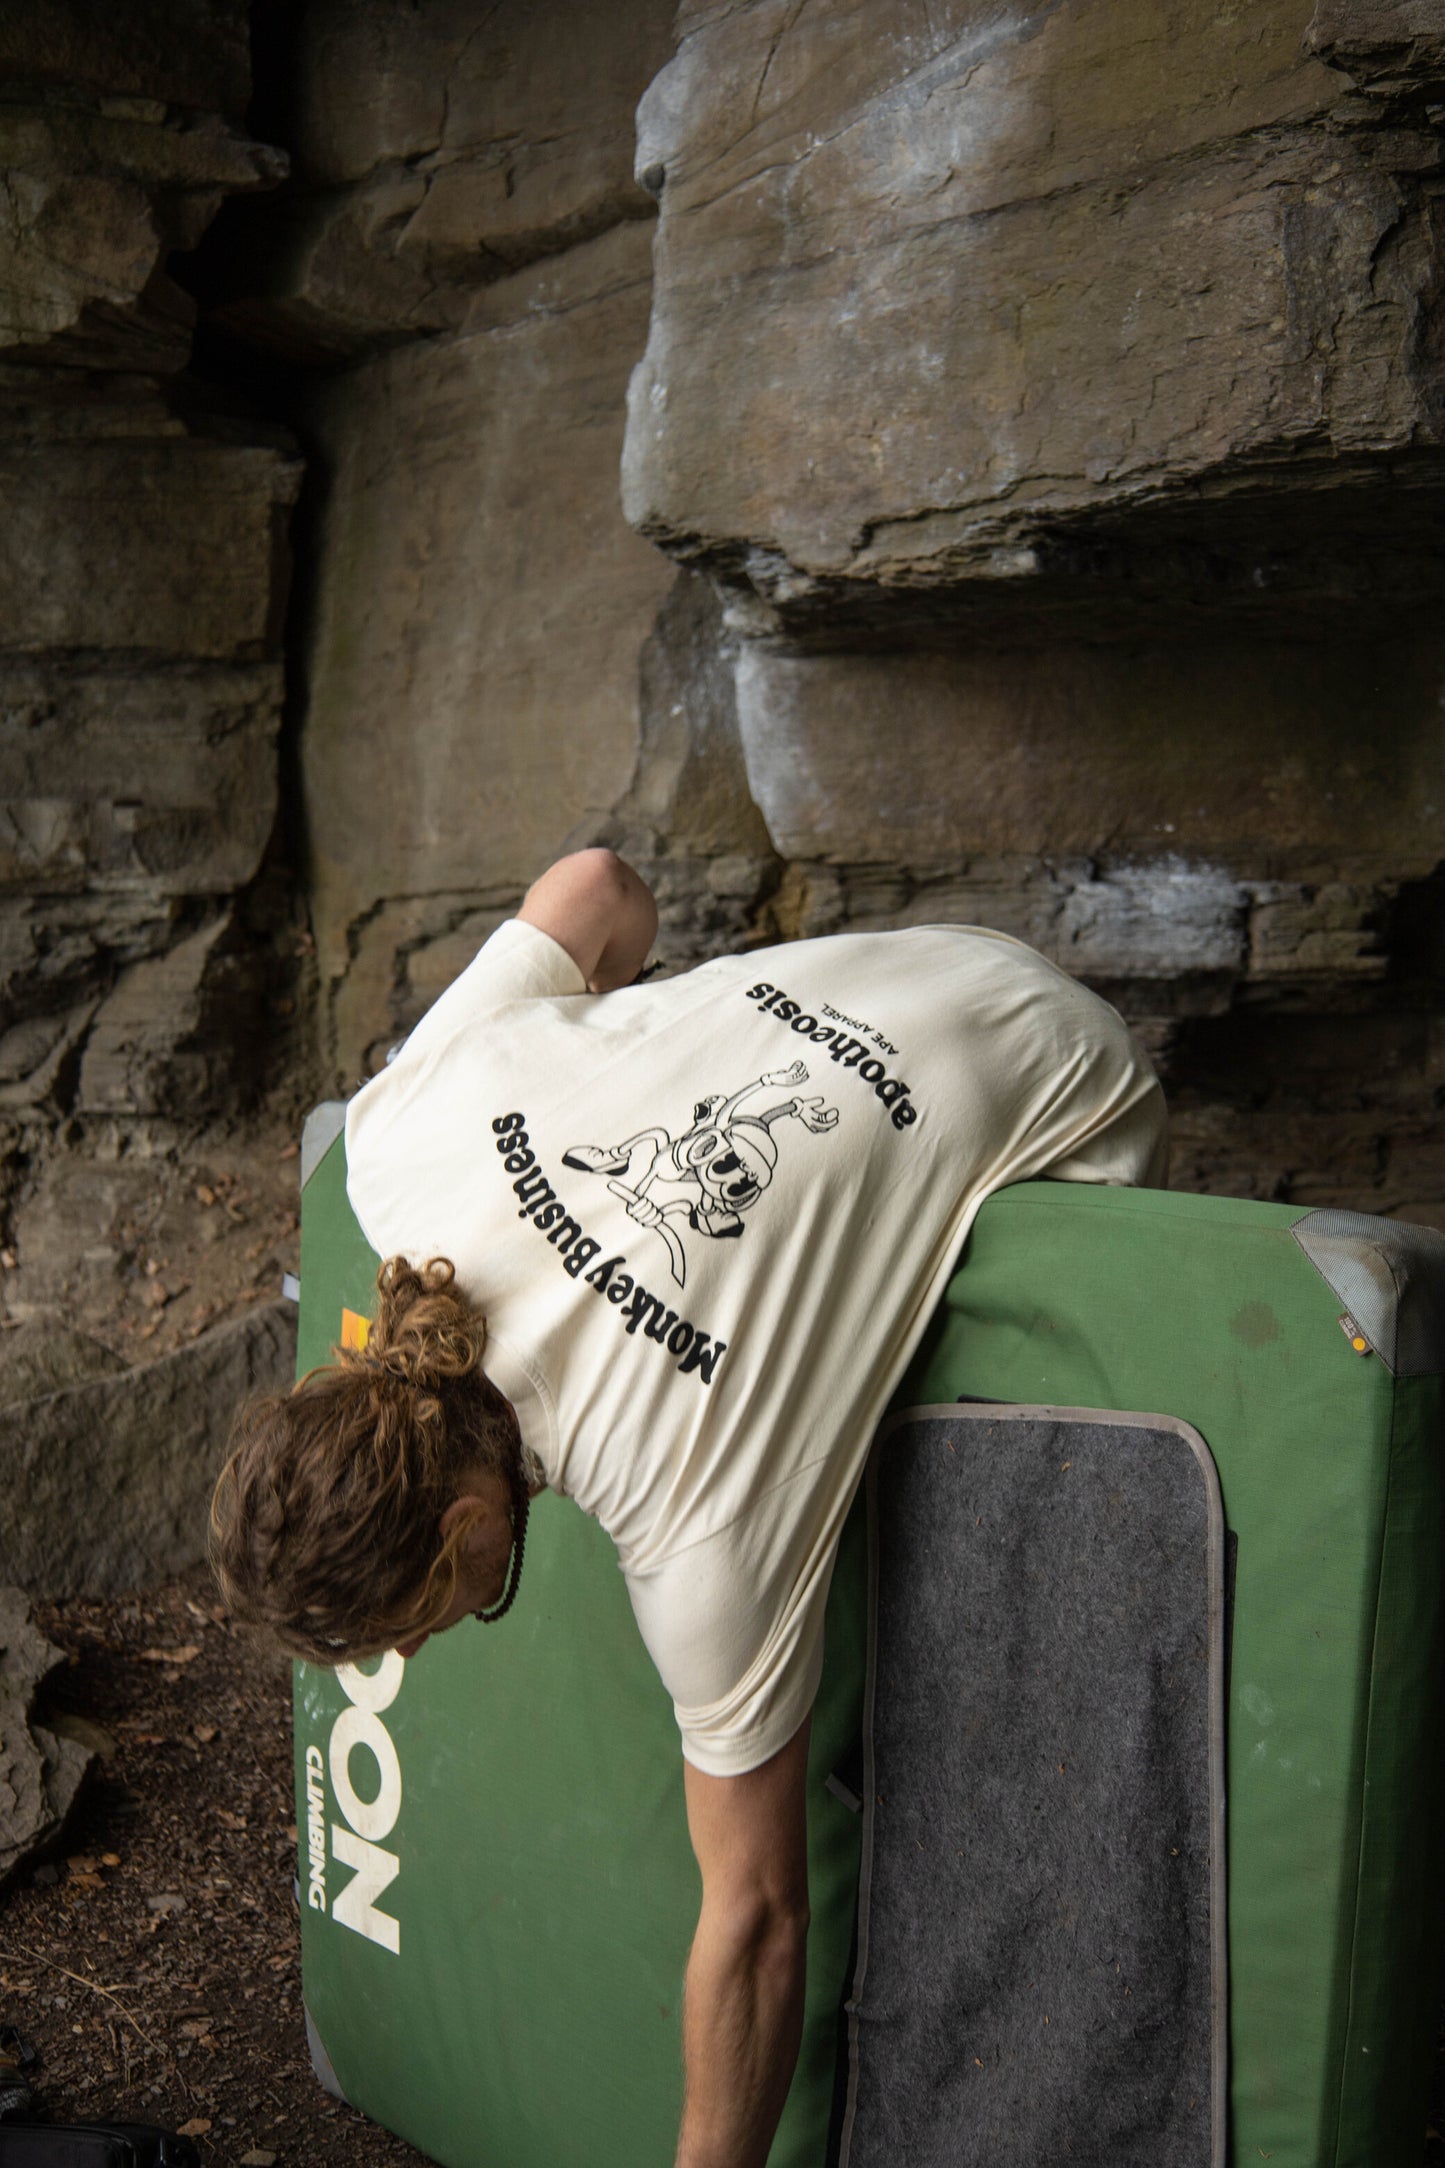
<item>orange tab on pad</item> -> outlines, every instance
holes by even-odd
[[[372,1325],[366,1317],[344,1306],[341,1315],[341,1328],[340,1345],[345,1349],[360,1351],[366,1347]]]

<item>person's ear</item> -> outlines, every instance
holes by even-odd
[[[473,1554],[486,1542],[486,1522],[490,1515],[487,1501],[475,1494],[467,1493],[452,1501],[444,1510],[439,1521],[439,1533],[443,1543],[447,1542],[460,1520],[469,1518],[472,1524],[462,1543],[463,1554]],[[482,1514],[478,1515],[476,1509],[479,1504],[484,1508]]]

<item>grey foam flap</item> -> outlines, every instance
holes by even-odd
[[[866,1747],[864,1864],[841,2168],[1032,2168],[1052,2160],[1105,2168],[1223,2168],[1226,2130],[1223,1802],[1223,1521],[1214,1466],[1199,1435],[1171,1419],[1100,1412],[973,1405],[910,1411],[887,1427],[870,1467],[876,1579]]]
[[[1322,1209],[1305,1214],[1291,1229],[1292,1236],[1393,1375],[1400,1377],[1437,1375],[1445,1370],[1445,1236],[1427,1227],[1344,1210]]]
[[[303,2001],[303,2011],[308,2051],[314,2074],[325,2091],[344,2104],[350,2105],[337,2077],[309,2008]]]
[[[345,1126],[346,1106],[345,1101],[326,1101],[318,1104],[310,1110],[303,1124],[300,1154],[300,1181],[303,1189]]]

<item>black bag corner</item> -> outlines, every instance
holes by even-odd
[[[0,2168],[200,2168],[200,2155],[191,2140],[154,2126],[127,2121],[65,2124],[0,2122]]]

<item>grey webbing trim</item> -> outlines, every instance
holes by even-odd
[[[866,1468],[867,1594],[866,1605],[867,1641],[862,1723],[863,1771],[863,1808],[854,1977],[846,2005],[848,2062],[845,2104],[836,2168],[848,2168],[857,2109],[857,2092],[860,2063],[859,2014],[867,1969],[875,1821],[876,1773],[874,1749],[874,1715],[876,1688],[879,1555],[876,1487],[878,1458],[887,1425],[875,1437]]]
[[[1445,1373],[1445,1236],[1427,1227],[1344,1210],[1322,1209],[1305,1214],[1290,1230],[1293,1238],[1392,1375],[1399,1377],[1430,1376]]]
[[[351,2105],[341,2086],[308,2007],[303,1999],[303,2011],[308,2049],[314,2074],[325,2091],[347,2106]]]
[[[300,1151],[300,1182],[303,1189],[345,1126],[346,1103],[342,1101],[328,1101],[317,1104],[306,1117],[303,1126]]]
[[[1204,1480],[1207,1504],[1207,1558],[1209,1666],[1209,1767],[1211,2014],[1210,2068],[1212,2165],[1226,2168],[1229,2113],[1228,2066],[1228,1945],[1226,1857],[1225,1680],[1225,1575],[1227,1532],[1217,1469],[1207,1443],[1199,1432],[1176,1417],[1129,1411],[969,1400],[918,1406],[889,1414],[878,1431],[867,1467],[869,1541],[868,1648],[864,1708],[864,1822],[855,1975],[848,2006],[848,2082],[838,2168],[848,2168],[850,2141],[855,2119],[859,2060],[858,2015],[867,1963],[876,1788],[873,1737],[876,1682],[878,1554],[876,1499],[878,1458],[891,1432],[932,1417],[967,1423],[976,1419],[1092,1423],[1176,1432],[1193,1455]]]

